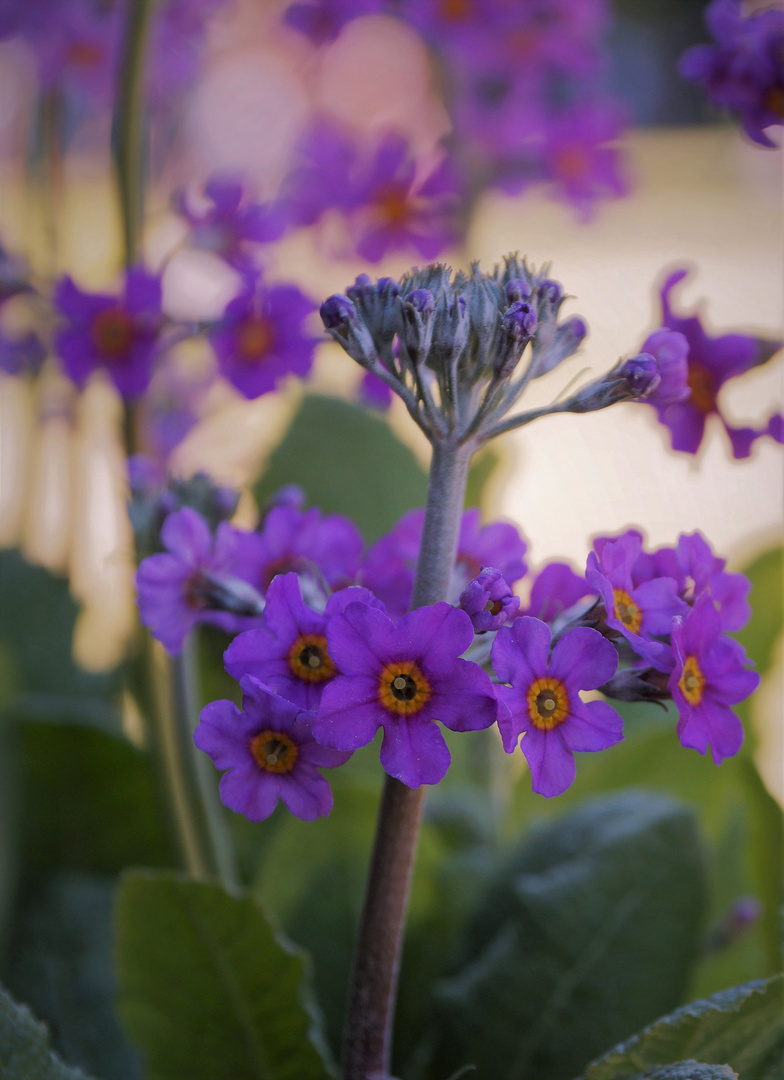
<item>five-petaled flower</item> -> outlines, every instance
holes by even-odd
[[[311,733],[312,715],[268,690],[252,677],[247,676],[241,680],[243,695],[243,712],[228,700],[213,701],[203,709],[194,736],[195,744],[210,756],[218,770],[228,770],[221,779],[219,790],[223,804],[252,821],[261,821],[270,816],[280,799],[294,815],[306,821],[329,814],[333,802],[331,788],[318,769],[342,765],[351,754],[328,749],[314,741]]]
[[[489,678],[477,665],[459,657],[473,642],[473,628],[469,616],[443,602],[411,611],[396,624],[381,611],[362,603],[349,603],[343,612],[330,617],[327,626],[328,651],[339,673],[325,688],[313,730],[314,737],[325,746],[351,751],[370,742],[380,726],[384,732],[380,761],[386,771],[410,787],[438,783],[447,771],[452,757],[436,721],[457,732],[487,728],[496,721],[497,704]]]
[[[576,775],[574,751],[595,752],[619,742],[623,737],[621,716],[604,701],[583,702],[578,691],[596,689],[612,677],[618,667],[618,656],[613,646],[596,631],[586,627],[578,627],[569,631],[557,642],[550,657],[551,632],[546,623],[524,615],[499,631],[491,651],[493,666],[499,678],[510,685],[499,685],[496,689],[501,706],[498,719],[505,750],[511,754],[519,743],[530,768],[533,790],[547,797],[559,795],[571,785]]]

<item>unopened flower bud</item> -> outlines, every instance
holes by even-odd
[[[503,315],[493,357],[493,369],[497,378],[507,378],[517,365],[526,346],[535,332],[537,324],[537,315],[531,304],[525,301],[515,301]]]
[[[425,360],[429,352],[433,334],[435,301],[432,293],[426,289],[417,289],[401,298],[399,331],[401,339],[414,363],[419,364]]]
[[[505,293],[508,303],[512,304],[518,301],[525,301],[530,300],[532,294],[531,289],[526,281],[520,278],[513,278],[505,285]]]
[[[345,294],[333,294],[321,304],[320,313],[325,329],[344,349],[347,353],[363,367],[369,367],[375,362],[377,350],[371,334],[363,320],[359,318],[354,302]]]
[[[651,667],[636,668],[632,667],[620,671],[601,687],[601,692],[612,699],[627,702],[662,702],[671,699],[668,683],[669,676]]]
[[[350,321],[356,318],[356,310],[353,302],[343,294],[334,294],[326,299],[321,305],[320,313],[323,324],[328,331],[345,329]]]
[[[477,633],[482,633],[498,629],[513,620],[517,614],[520,604],[520,598],[515,596],[499,570],[489,567],[483,567],[479,575],[470,581],[459,597],[459,607],[468,614]]]
[[[628,395],[633,398],[650,397],[659,385],[661,380],[655,358],[649,354],[642,353],[637,356],[626,361],[621,367],[620,372],[628,387]]]
[[[577,351],[588,333],[588,326],[580,316],[573,316],[557,326],[552,323],[541,325],[541,309],[539,315],[540,323],[533,345],[533,377],[538,378],[552,370]]]

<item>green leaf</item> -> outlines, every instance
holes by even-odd
[[[86,1080],[85,1074],[62,1063],[50,1050],[48,1033],[44,1025],[35,1020],[27,1008],[14,1002],[4,990],[0,987],[0,1076],[5,1080]]]
[[[468,476],[465,500],[465,507],[471,507],[476,506],[483,507],[483,498],[487,484],[498,469],[503,459],[500,452],[494,447],[487,446],[473,457]]]
[[[778,976],[768,981],[756,981],[721,992],[707,999],[691,1003],[666,1016],[592,1063],[586,1070],[582,1080],[632,1080],[643,1070],[679,1061],[686,1057],[706,1063],[727,1064],[745,1080],[779,1080],[784,1073],[784,977]]]
[[[752,608],[752,617],[748,625],[736,636],[756,665],[759,672],[764,673],[770,666],[775,643],[784,626],[784,609],[780,600],[784,592],[784,548],[779,547],[764,553],[742,571],[750,579],[752,587],[750,597]]]
[[[174,874],[130,872],[121,881],[117,911],[120,1012],[130,1036],[144,1053],[147,1080],[324,1080],[331,1073],[320,1052],[322,1044],[317,1019],[306,995],[306,960],[276,936],[257,903],[249,896],[231,896],[217,884],[193,882]]]
[[[427,484],[426,476],[411,450],[397,439],[385,421],[356,406],[337,399],[307,394],[282,442],[272,453],[267,468],[257,483],[255,493],[260,506],[285,484],[298,484],[306,491],[309,501],[327,513],[341,513],[353,520],[369,543],[392,528],[402,514],[425,503]]]
[[[638,1076],[635,1080],[738,1080],[738,1075],[727,1065],[708,1065],[691,1060],[659,1067]]]
[[[439,1049],[433,1076],[446,1075],[470,1062],[498,1080],[535,1076],[539,1080],[567,1080],[604,1048],[680,1001],[699,943],[705,891],[702,847],[693,816],[687,808],[663,797],[632,792],[586,804],[576,813],[532,834],[487,891],[469,923],[454,976],[438,988]]]

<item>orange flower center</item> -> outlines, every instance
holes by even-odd
[[[566,719],[569,711],[569,698],[564,684],[557,678],[550,676],[546,676],[535,680],[530,686],[527,695],[527,705],[531,721],[538,730],[547,731],[556,727]]]
[[[403,225],[410,217],[411,209],[408,197],[408,192],[398,187],[391,187],[381,192],[376,201],[376,206],[380,216],[386,225],[397,226]]]
[[[567,146],[558,149],[554,152],[553,159],[556,174],[562,179],[568,182],[574,182],[584,178],[589,171],[590,161],[587,152],[581,147],[575,145]]]
[[[103,58],[103,54],[101,48],[96,44],[86,41],[78,41],[71,44],[67,52],[67,57],[69,61],[77,67],[86,68],[97,68],[100,64]]]
[[[378,697],[382,705],[389,710],[400,715],[411,715],[419,712],[429,699],[432,692],[430,685],[415,661],[402,661],[385,665],[381,674],[378,685]]]
[[[784,118],[784,90],[780,87],[774,87],[769,93],[766,100],[766,104],[769,110],[781,117]]]
[[[708,413],[715,410],[715,394],[714,379],[711,373],[703,366],[697,363],[689,362],[687,379],[691,394],[690,400],[702,413]]]
[[[328,680],[333,677],[336,672],[336,667],[327,652],[327,643],[324,635],[310,634],[302,634],[295,640],[290,649],[288,656],[289,667],[295,676],[309,683],[320,683]]]
[[[91,327],[91,337],[96,350],[105,358],[109,360],[115,360],[125,355],[133,342],[135,336],[133,318],[119,307],[108,308],[94,317]]]
[[[627,628],[631,632],[636,634],[640,631],[643,615],[642,611],[626,590],[620,589],[613,589],[614,599],[615,615]]]
[[[236,337],[236,349],[239,359],[246,362],[254,362],[260,360],[272,350],[274,339],[274,330],[268,320],[260,316],[252,315],[241,322],[237,328]]]
[[[440,0],[439,7],[439,14],[445,21],[458,22],[469,19],[473,11],[473,5],[471,0]]]
[[[293,769],[299,756],[299,749],[297,745],[290,737],[285,734],[271,730],[265,730],[253,737],[250,742],[249,746],[254,759],[258,765],[263,771],[273,773],[288,773]]]
[[[685,661],[682,674],[678,684],[681,691],[689,704],[693,706],[698,705],[702,698],[706,680],[699,666],[697,659],[694,655],[688,655]]]

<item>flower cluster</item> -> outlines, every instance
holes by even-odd
[[[679,69],[682,76],[701,85],[715,104],[731,111],[738,117],[747,135],[758,144],[769,148],[776,145],[766,133],[767,128],[784,123],[784,11],[779,7],[764,8],[743,16],[740,0],[713,0],[705,12],[705,20],[716,44],[692,47],[681,58]]]

